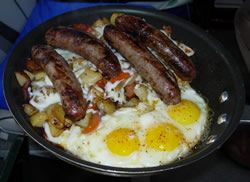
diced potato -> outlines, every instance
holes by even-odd
[[[117,17],[122,15],[124,13],[113,13],[110,19],[111,24],[114,25],[115,25],[115,21]]]
[[[54,126],[54,125],[49,122],[48,123],[50,130],[52,136],[54,137],[58,137],[64,130],[65,129],[59,129]]]
[[[104,99],[100,97],[94,97],[93,101],[92,99],[92,104],[97,105],[97,103],[101,101],[102,100]]]
[[[85,117],[77,122],[75,124],[81,127],[85,128],[88,124],[92,114],[90,113],[86,113]]]
[[[48,120],[48,117],[46,113],[44,112],[39,112],[35,114],[30,117],[30,121],[32,126],[37,127],[42,127],[45,121]]]
[[[97,106],[99,109],[100,110],[105,111],[103,112],[107,114],[111,114],[116,110],[116,106],[115,105],[111,100],[107,99],[108,100],[103,100],[98,102],[97,105]]]
[[[106,18],[100,18],[98,19],[94,22],[92,26],[93,28],[103,26],[110,23],[108,19]]]
[[[94,85],[96,82],[102,79],[102,75],[98,72],[94,71],[90,69],[86,69],[80,76],[80,78],[82,82],[82,84],[86,84],[88,86]]]
[[[92,87],[91,92],[93,95],[98,96],[95,98],[97,98],[94,103],[98,103],[96,102],[98,101],[104,97],[104,96],[103,92],[99,90],[95,87]]]
[[[28,75],[24,72],[20,72],[18,71],[14,73],[16,74],[15,75],[19,85],[22,87],[23,87],[23,86],[26,82],[30,81],[30,79]]]
[[[46,73],[42,71],[40,71],[34,74],[34,76],[36,81],[40,80],[44,80],[44,79],[46,75]]]
[[[34,80],[35,77],[33,73],[29,72],[28,70],[24,70],[25,73],[29,76],[30,80]]]
[[[147,100],[148,90],[147,92],[147,87],[146,86],[141,84],[141,85],[136,86],[134,90],[135,94],[140,100],[144,102],[145,101]]]
[[[72,126],[73,122],[73,121],[67,118],[65,118],[65,123],[64,124],[66,128],[70,128]]]
[[[31,116],[37,113],[38,111],[36,108],[29,104],[23,104],[24,110],[25,113],[29,116]]]
[[[138,98],[133,97],[133,98],[128,101],[128,102],[123,105],[126,107],[133,107],[137,106],[139,102],[140,102]]]
[[[59,129],[60,129],[64,128],[65,118],[64,119],[65,114],[63,109],[61,105],[57,104],[53,104],[49,106],[46,110],[46,112],[48,116],[48,122],[52,124],[55,127]]]
[[[114,89],[116,92],[119,92],[124,86],[126,82],[126,80],[124,80],[120,82]]]

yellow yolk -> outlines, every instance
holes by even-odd
[[[194,102],[187,100],[184,99],[178,104],[171,106],[167,109],[167,111],[170,117],[177,122],[183,125],[188,125],[194,123],[199,119],[200,115],[200,109]]]
[[[178,147],[181,143],[183,140],[183,136],[177,128],[170,124],[161,124],[157,126],[149,129],[148,128],[146,135],[146,142],[147,146],[156,150],[161,151],[172,151]]]
[[[121,129],[117,129],[108,134],[106,138],[106,142],[108,149],[113,153],[122,156],[127,156],[136,151],[139,149],[140,143],[138,138],[136,134],[133,130],[126,128],[119,128]]]

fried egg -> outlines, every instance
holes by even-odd
[[[202,136],[208,127],[209,113],[209,109],[207,104],[203,98],[189,85],[185,85],[184,87],[181,87],[181,102],[175,105],[171,105],[167,106],[161,101],[157,104],[156,109],[159,113],[156,117],[162,121],[167,119],[169,123],[173,124],[176,127],[182,132],[189,146],[191,147],[195,146],[202,137]]]
[[[66,130],[58,137],[53,137],[50,133],[50,131],[47,123],[44,127],[48,138],[48,140],[60,145],[73,153],[79,157],[86,160],[105,165],[121,167],[141,167],[156,166],[168,163],[187,153],[189,148],[185,141],[185,138],[179,129],[173,125],[167,122],[160,122],[153,118],[149,115],[150,124],[148,121],[147,125],[143,124],[143,118],[147,117],[146,115],[142,115],[139,113],[137,108],[123,108],[110,115],[104,116],[100,125],[96,131],[92,133],[83,135],[79,126],[72,126],[70,130]]]

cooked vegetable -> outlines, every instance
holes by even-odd
[[[18,72],[20,71],[16,72],[15,71],[15,75],[19,85],[20,85],[22,88],[25,83],[30,81],[30,79],[28,75],[24,72]]]
[[[92,113],[92,114],[89,120],[87,127],[86,126],[83,130],[84,133],[89,133],[95,130],[99,125],[101,119],[100,116],[99,112],[95,112],[97,113]]]
[[[95,21],[92,26],[92,27],[96,28],[94,27],[100,27],[110,23],[110,22],[105,16],[104,18],[100,18]]]
[[[64,130],[63,129],[59,129],[54,126],[54,125],[49,122],[48,123],[50,130],[52,136],[54,137],[58,137]]]
[[[25,113],[29,116],[31,116],[37,113],[38,111],[36,108],[29,104],[23,104],[24,110]]]
[[[80,78],[83,84],[86,84],[88,86],[94,85],[97,82],[102,79],[102,75],[98,72],[94,71],[90,69],[86,69],[80,76]]]
[[[91,92],[93,95],[97,96],[94,102],[92,103],[97,103],[99,100],[103,98],[103,96],[104,96],[102,91],[98,89],[100,88],[97,87],[92,87]]]
[[[134,91],[136,96],[142,101],[143,101],[143,102],[147,100],[148,90],[147,92],[147,87],[145,85],[141,84],[139,85],[136,87],[135,87]]]
[[[73,28],[79,31],[81,31],[89,33],[93,33],[93,30],[91,26],[86,24],[80,23],[75,23],[77,24],[73,24],[72,27]]]
[[[96,82],[96,85],[101,88],[104,88],[107,82],[106,79],[102,78],[102,79]]]
[[[115,25],[115,21],[117,17],[122,15],[124,13],[113,13],[110,19],[111,24]]]
[[[110,81],[111,83],[115,83],[117,81],[126,79],[131,76],[130,75],[130,74],[126,72],[121,72],[118,76],[111,78]]]
[[[125,86],[125,94],[128,99],[130,99],[135,96],[134,87],[135,89],[135,83],[134,82],[130,84]]]
[[[137,106],[139,102],[140,102],[138,98],[134,97],[133,98],[128,101],[128,102],[123,105],[126,107],[133,107]]]
[[[98,109],[104,111],[104,113],[108,114],[112,114],[116,109],[116,106],[115,105],[111,100],[107,99],[108,100],[104,100],[100,101],[97,103]]]
[[[92,113],[86,113],[85,117],[83,118],[85,119],[82,119],[75,123],[75,124],[80,126],[84,128],[87,127],[88,124],[91,117]]]
[[[33,73],[32,73],[27,70],[25,70],[23,71],[27,74],[31,81],[34,80],[34,76],[35,77]]]
[[[64,125],[66,128],[70,128],[72,126],[73,122],[74,121],[69,120],[71,119],[65,118],[65,122]]]
[[[64,119],[65,114],[63,109],[61,105],[57,104],[53,104],[49,106],[46,110],[46,112],[48,116],[48,122],[52,124],[52,125],[58,129],[60,129],[64,128],[65,118]]]
[[[40,72],[36,72],[34,75],[36,81],[40,80],[44,80],[44,79],[46,75],[47,74],[43,71],[38,71]]]
[[[45,121],[48,120],[48,116],[47,116],[46,112],[39,112],[35,114],[30,117],[30,121],[32,126],[35,127],[42,127]]]

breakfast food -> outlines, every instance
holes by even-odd
[[[125,57],[135,68],[138,72],[144,79],[150,83],[150,84],[162,99],[166,103],[171,104],[175,104],[180,102],[180,91],[175,78],[173,74],[164,67],[147,49],[137,45],[126,33],[122,32],[113,25],[107,25],[104,30],[104,37],[110,45]]]
[[[67,63],[61,55],[56,52],[53,48],[47,45],[37,45],[32,47],[31,55],[32,53],[32,59],[36,61],[44,70],[47,75],[52,82],[56,90],[60,95],[61,100],[66,116],[72,120],[75,121],[82,119],[85,115],[87,104],[86,100],[83,96],[82,91],[80,84],[75,76],[70,69]]]
[[[196,70],[194,65],[187,55],[182,51],[166,36],[162,32],[151,25],[142,20],[141,18],[130,15],[122,15],[117,17],[115,21],[115,25],[120,29],[133,35],[140,41],[144,43],[148,47],[157,53],[167,65],[173,69],[177,76],[183,80],[187,81],[191,81],[195,78],[196,74]]]
[[[23,106],[25,113],[29,116],[31,125],[42,129],[47,140],[61,147],[82,159],[98,164],[119,167],[148,167],[164,165],[184,157],[189,154],[192,150],[202,139],[209,127],[209,108],[203,97],[189,85],[190,80],[184,82],[174,70],[164,67],[150,49],[139,41],[124,32],[114,25],[120,14],[113,14],[110,21],[106,18],[99,19],[90,26],[83,24],[75,24],[68,27],[55,27],[48,30],[45,37],[48,45],[37,45],[33,47],[31,60],[27,58],[26,69],[16,72],[17,81],[22,88],[27,101]],[[70,113],[75,110],[69,105],[75,105],[80,111],[81,117],[77,114],[70,117]],[[194,53],[191,49],[183,44],[178,44],[182,50],[188,50],[189,57]],[[68,93],[65,85],[70,87]],[[79,86],[82,91],[79,95]]]
[[[105,77],[110,78],[117,76],[121,71],[120,65],[117,59],[114,55],[111,50],[108,49],[104,43],[100,41],[96,38],[82,31],[78,31],[72,28],[66,27],[56,27],[49,29],[46,33],[45,37],[48,44],[52,46],[60,48],[69,50],[80,55],[84,58],[91,61],[102,73]]]

